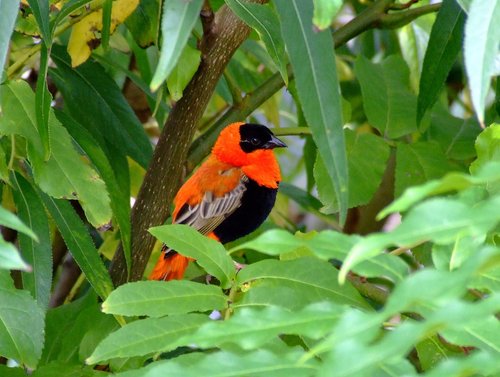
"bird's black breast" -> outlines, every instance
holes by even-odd
[[[259,185],[254,181],[250,179],[246,184],[246,190],[243,195],[241,205],[214,230],[215,235],[219,238],[220,242],[225,243],[230,242],[236,239],[244,236],[256,230],[266,219],[273,208],[278,190]]]

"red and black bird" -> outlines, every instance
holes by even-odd
[[[241,122],[230,124],[221,132],[208,158],[182,186],[174,199],[173,223],[189,225],[205,235],[221,242],[226,243],[251,233],[267,218],[275,202],[279,183],[281,179],[279,166],[273,152],[274,148],[287,146],[265,126]],[[182,279],[190,259],[164,246],[160,257],[149,278],[153,280],[165,280]]]

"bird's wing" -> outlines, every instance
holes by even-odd
[[[217,226],[221,224],[223,220],[233,213],[241,204],[242,197],[246,189],[245,183],[249,180],[244,174],[236,187],[221,197],[215,197],[211,191],[207,191],[199,204],[192,206],[185,204],[178,213],[174,223],[179,224],[185,224],[194,228],[204,235],[211,233]]]

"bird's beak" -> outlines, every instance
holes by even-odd
[[[272,134],[271,140],[270,140],[261,147],[264,149],[272,149],[282,147],[287,147],[287,145],[282,141],[273,135]]]

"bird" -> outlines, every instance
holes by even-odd
[[[172,223],[189,225],[201,233],[224,244],[242,237],[254,231],[265,221],[274,206],[281,177],[280,167],[273,151],[274,148],[286,147],[285,143],[276,137],[268,127],[260,124],[238,122],[227,125],[220,133],[209,156],[181,187],[174,198],[174,209],[172,213]],[[148,280],[181,280],[189,262],[193,260],[163,245],[160,256]]]

